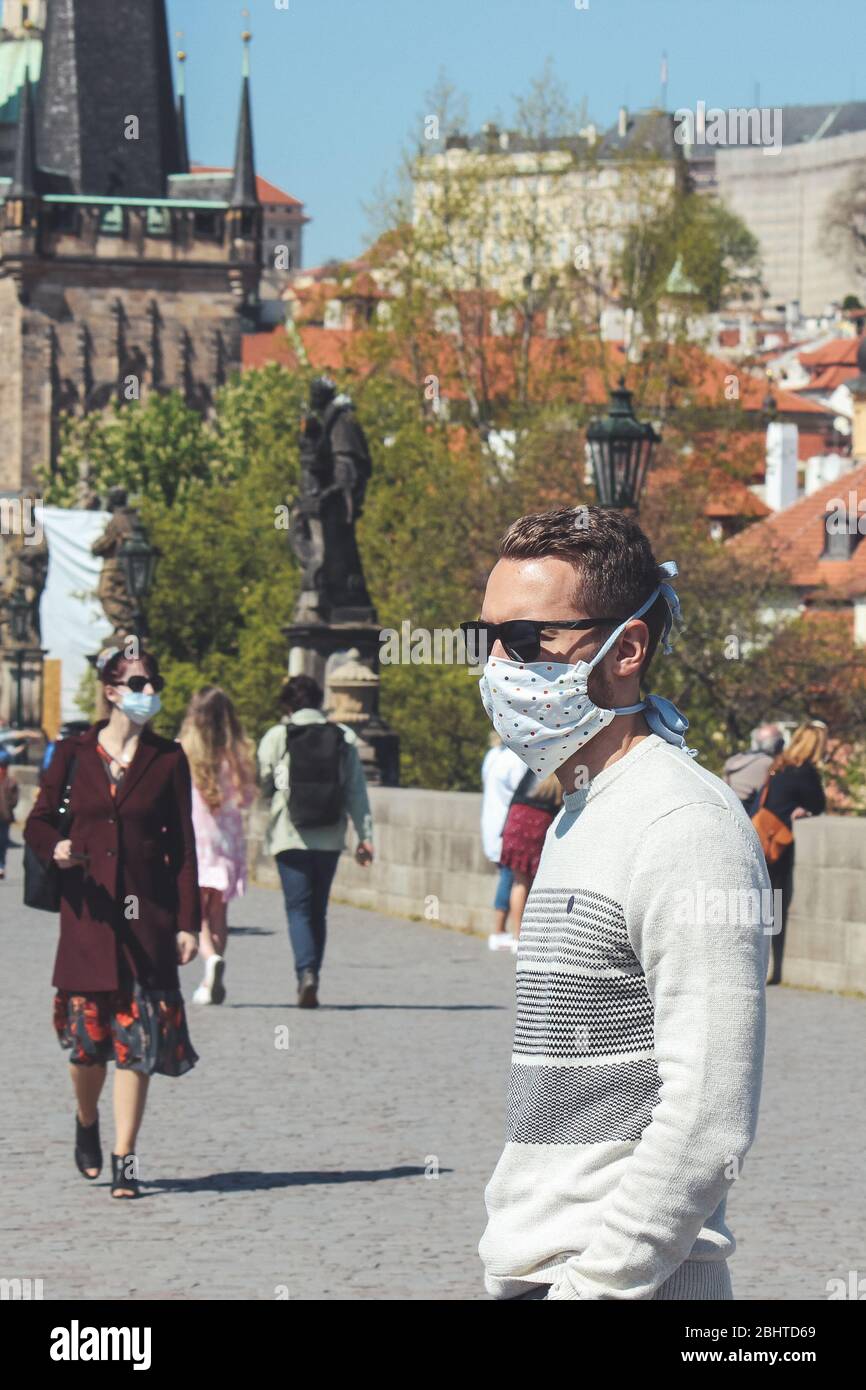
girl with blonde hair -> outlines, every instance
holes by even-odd
[[[252,802],[255,792],[255,776],[252,744],[247,740],[231,699],[219,686],[206,686],[191,698],[179,737],[190,766],[193,784],[192,813],[198,861],[202,919],[200,951],[205,967],[205,977],[193,996],[193,1003],[219,1005],[225,1000],[225,957],[227,941],[227,903],[233,898],[244,894],[247,883],[246,847],[242,813]]]

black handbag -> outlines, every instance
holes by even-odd
[[[61,900],[61,871],[53,859],[46,864],[25,840],[24,851],[24,904],[29,907],[55,913],[60,912]],[[68,830],[71,821],[70,800],[77,759],[73,757],[67,771],[67,778],[57,817],[57,829],[61,831]]]

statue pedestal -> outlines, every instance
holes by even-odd
[[[378,711],[379,687],[379,624],[374,622],[335,621],[330,623],[296,622],[283,629],[289,642],[288,675],[305,675],[314,678],[325,692],[325,711],[332,720],[349,725],[359,736],[361,757],[368,783],[374,785],[399,786],[399,738],[381,718]]]

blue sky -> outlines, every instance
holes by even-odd
[[[396,165],[440,70],[469,97],[473,128],[498,115],[506,119],[513,101],[550,58],[575,107],[586,97],[589,116],[602,126],[613,122],[621,103],[635,109],[658,100],[661,53],[668,51],[668,108],[693,107],[699,99],[718,106],[753,104],[758,81],[762,106],[866,99],[866,73],[861,62],[866,34],[866,0],[588,0],[589,9],[577,10],[574,0],[286,0],[246,0],[254,39],[251,54],[258,171],[305,202],[311,218],[305,249],[305,264],[359,254],[368,239],[370,224],[364,208]],[[233,158],[240,75],[243,0],[168,0],[171,29],[184,32],[191,155],[199,163],[229,164]]]

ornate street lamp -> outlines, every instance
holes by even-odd
[[[118,551],[118,560],[121,567],[128,593],[134,604],[134,619],[135,635],[144,638],[147,634],[142,604],[152,589],[159,552],[148,541],[140,516],[135,512],[132,532],[122,543]]]
[[[592,459],[599,506],[637,510],[655,444],[660,441],[651,424],[637,421],[632,408],[632,394],[625,386],[624,378],[620,377],[619,386],[611,392],[608,416],[591,423],[587,430],[587,439]]]
[[[15,650],[16,662],[16,716],[14,726],[17,730],[24,727],[23,715],[23,690],[24,660],[30,635],[30,606],[22,590],[17,590],[8,602],[9,619],[11,635]]]

